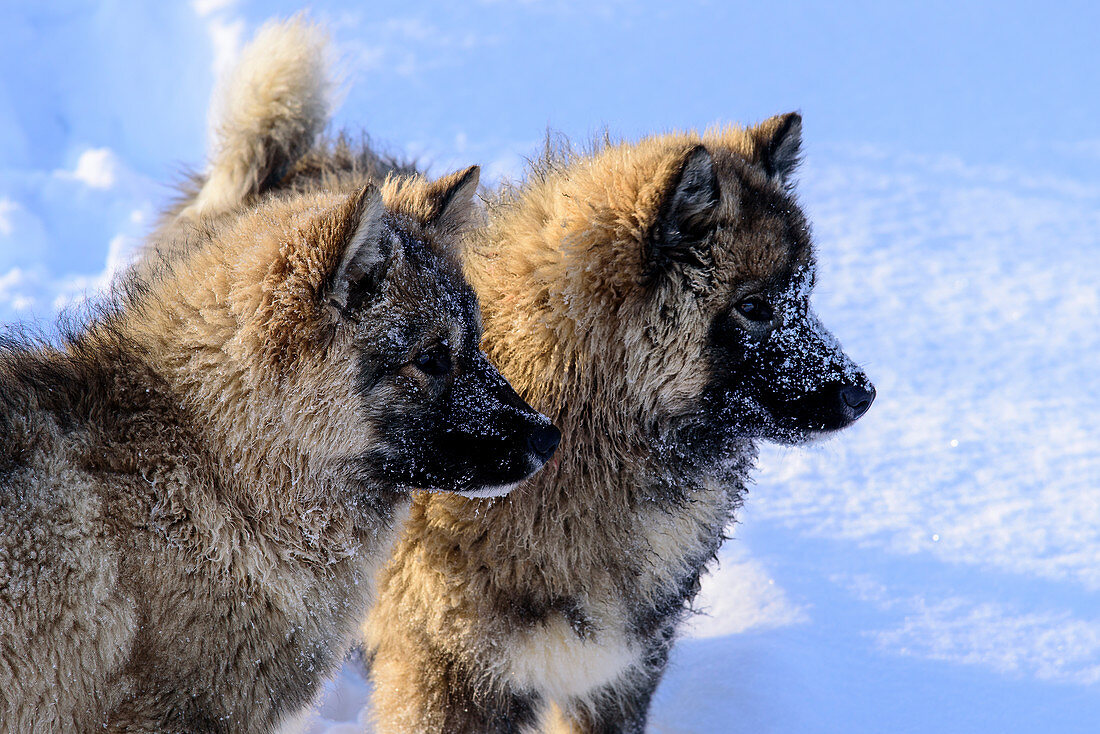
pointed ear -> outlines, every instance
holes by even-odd
[[[426,222],[449,228],[460,229],[471,219],[473,212],[473,199],[479,184],[480,166],[475,165],[440,178],[429,184],[426,193],[428,208]]]
[[[784,185],[790,186],[790,177],[800,162],[802,123],[801,115],[795,112],[774,116],[754,127],[751,131],[754,142],[754,160],[763,167],[769,177],[776,179]]]
[[[698,144],[687,150],[668,182],[652,237],[653,255],[700,266],[702,261],[695,247],[709,232],[713,226],[720,201],[720,190],[711,155],[704,145]]]
[[[333,244],[338,255],[337,263],[329,279],[326,296],[328,303],[341,313],[356,308],[377,291],[385,275],[392,252],[382,220],[383,208],[380,193],[372,186],[367,186],[352,196],[334,215],[337,220],[332,230],[336,240]]]

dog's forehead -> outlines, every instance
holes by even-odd
[[[716,235],[715,262],[721,281],[736,288],[741,284],[757,284],[767,288],[780,287],[813,270],[813,252],[811,236],[805,217],[792,196],[774,186],[750,180],[742,183],[735,219],[719,229]]]
[[[480,314],[476,298],[455,264],[447,258],[426,250],[419,250],[407,253],[398,271],[391,274],[387,289],[388,305],[407,326],[404,330],[405,340],[411,343],[429,339],[445,341],[455,348],[476,347],[480,338]]]

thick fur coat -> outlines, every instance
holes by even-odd
[[[297,20],[260,35],[261,45],[276,36],[264,70],[245,63],[247,74],[284,91],[264,97],[246,83],[226,117],[225,140],[202,187],[228,188],[168,217],[137,267],[118,284],[112,297],[50,342],[9,334],[0,345],[0,731],[265,732],[312,700],[325,676],[343,659],[371,598],[376,566],[386,558],[415,488],[499,495],[538,469],[554,450],[558,432],[516,395],[480,351],[478,305],[458,266],[457,236],[471,218],[477,168],[432,182],[414,176],[374,183],[361,169],[364,157],[341,159],[341,147],[326,147],[326,158],[343,164],[334,184],[273,190],[277,170],[315,171],[313,123],[281,124],[315,108],[286,97],[314,94],[315,74],[288,73],[287,50],[317,49],[316,30]]]
[[[525,398],[556,420],[564,435],[559,461],[511,498],[489,503],[442,497],[418,497],[365,628],[374,684],[374,712],[379,732],[643,731],[649,705],[678,629],[744,495],[758,439],[797,442],[851,423],[869,407],[874,391],[807,307],[814,270],[809,228],[788,187],[799,149],[800,118],[792,113],[751,128],[727,127],[704,134],[671,134],[601,148],[588,155],[552,154],[489,208],[489,223],[463,261],[483,305],[485,351]]]

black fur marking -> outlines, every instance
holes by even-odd
[[[438,278],[438,309],[463,312],[465,324],[460,343],[450,344],[455,370],[438,378],[409,372],[410,354],[433,344],[410,342],[419,327],[420,337],[432,332],[431,325],[437,319],[430,303],[412,305],[427,312],[407,317],[414,328],[393,340],[385,360],[363,356],[358,383],[367,413],[375,415],[376,427],[383,442],[359,458],[359,470],[367,480],[395,483],[406,489],[431,489],[463,492],[513,484],[528,477],[541,461],[533,465],[531,439],[538,430],[545,430],[546,421],[525,403],[478,349],[479,328],[474,297],[455,275],[440,266],[441,258],[420,245],[408,243],[402,278],[410,272]],[[372,393],[385,382],[401,395],[407,409],[399,410],[392,403],[377,411]]]
[[[650,236],[651,257],[657,269],[673,261],[697,268],[704,268],[709,264],[710,256],[701,246],[713,227],[715,210],[720,200],[720,190],[711,155],[704,145],[696,145],[685,157],[682,167],[674,179]]]
[[[596,625],[585,612],[583,605],[577,598],[568,596],[549,598],[542,598],[528,595],[512,598],[505,609],[501,610],[501,616],[507,616],[514,620],[517,627],[526,628],[547,624],[554,615],[560,613],[580,640],[592,640],[598,630]]]
[[[383,285],[379,308],[361,316],[375,334],[369,347],[363,348],[357,382],[366,414],[373,417],[382,442],[358,459],[358,471],[366,482],[395,483],[405,489],[430,489],[465,491],[512,484],[526,478],[533,471],[529,439],[546,421],[523,401],[479,350],[480,324],[477,301],[459,274],[457,265],[414,237],[399,233],[400,258]],[[411,366],[417,352],[446,343],[455,368],[444,375],[429,376]],[[440,312],[461,314],[461,337],[440,329]],[[384,405],[378,406],[375,393],[384,384],[391,388]],[[395,400],[405,403],[399,410]]]
[[[707,561],[713,557],[717,549],[717,542],[713,552],[689,565],[691,570],[676,581],[674,585],[663,589],[653,605],[637,609],[633,612],[630,628],[632,633],[640,639],[667,639],[670,645],[675,626],[688,615],[688,606],[699,593],[701,586],[701,577]]]
[[[348,285],[347,303],[338,307],[345,319],[351,317],[380,295],[381,286],[389,266],[389,255],[383,243],[379,243],[379,247],[382,249],[381,260],[378,264],[362,272],[354,274]]]
[[[278,161],[268,161],[267,170],[261,174],[256,193],[258,195],[263,193],[277,186],[287,173],[291,166],[291,161],[284,158],[279,158]]]
[[[671,646],[670,642],[647,653],[645,672],[629,680],[605,687],[595,696],[594,706],[582,708],[574,714],[587,734],[645,734],[651,700],[663,675]]]
[[[787,304],[786,323],[764,337],[757,338],[745,332],[731,313],[720,314],[712,323],[707,351],[714,367],[704,402],[714,426],[724,426],[745,436],[792,442],[800,441],[813,432],[837,430],[850,424],[860,415],[843,400],[843,389],[851,387],[870,388],[865,375],[848,362],[847,357],[813,321],[804,304]]]

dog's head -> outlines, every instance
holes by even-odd
[[[647,240],[653,302],[665,304],[671,292],[692,292],[692,314],[683,314],[698,342],[698,367],[691,370],[700,380],[701,388],[685,412],[719,435],[725,432],[794,444],[850,425],[867,411],[876,395],[872,384],[815,316],[809,300],[816,276],[809,226],[791,191],[791,178],[800,153],[801,119],[794,113],[773,118],[749,130],[729,129],[708,134],[701,142],[683,146],[665,170],[664,187]]]
[[[503,494],[539,469],[554,453],[560,435],[547,419],[524,403],[479,350],[481,323],[476,299],[463,277],[456,255],[459,234],[472,215],[478,172],[476,167],[430,183],[420,177],[389,181],[381,191],[371,185],[346,195],[332,192],[290,195],[244,216],[234,239],[245,242],[228,296],[248,350],[256,353],[256,382],[266,384],[267,404],[276,405],[282,432],[309,447],[310,459],[334,463],[364,484],[400,490],[445,490],[478,497]]]
[[[694,459],[718,458],[746,439],[763,438],[791,444],[846,427],[865,413],[875,396],[870,382],[813,314],[809,301],[815,270],[808,224],[788,186],[799,155],[801,119],[792,114],[775,117],[754,128],[729,128],[704,135],[662,135],[633,144],[611,145],[589,158],[564,162],[566,176],[551,161],[545,175],[505,207],[496,241],[511,233],[551,245],[513,248],[502,265],[489,252],[477,276],[477,285],[503,283],[497,272],[517,273],[529,280],[522,292],[506,284],[485,286],[483,297],[490,316],[492,355],[503,364],[534,342],[547,357],[530,355],[536,366],[510,365],[509,372],[539,404],[567,411],[572,397],[585,390],[624,414],[622,426],[647,426],[656,448]],[[507,333],[511,297],[536,315],[520,337]],[[573,394],[541,395],[542,386],[553,371],[570,373]]]

